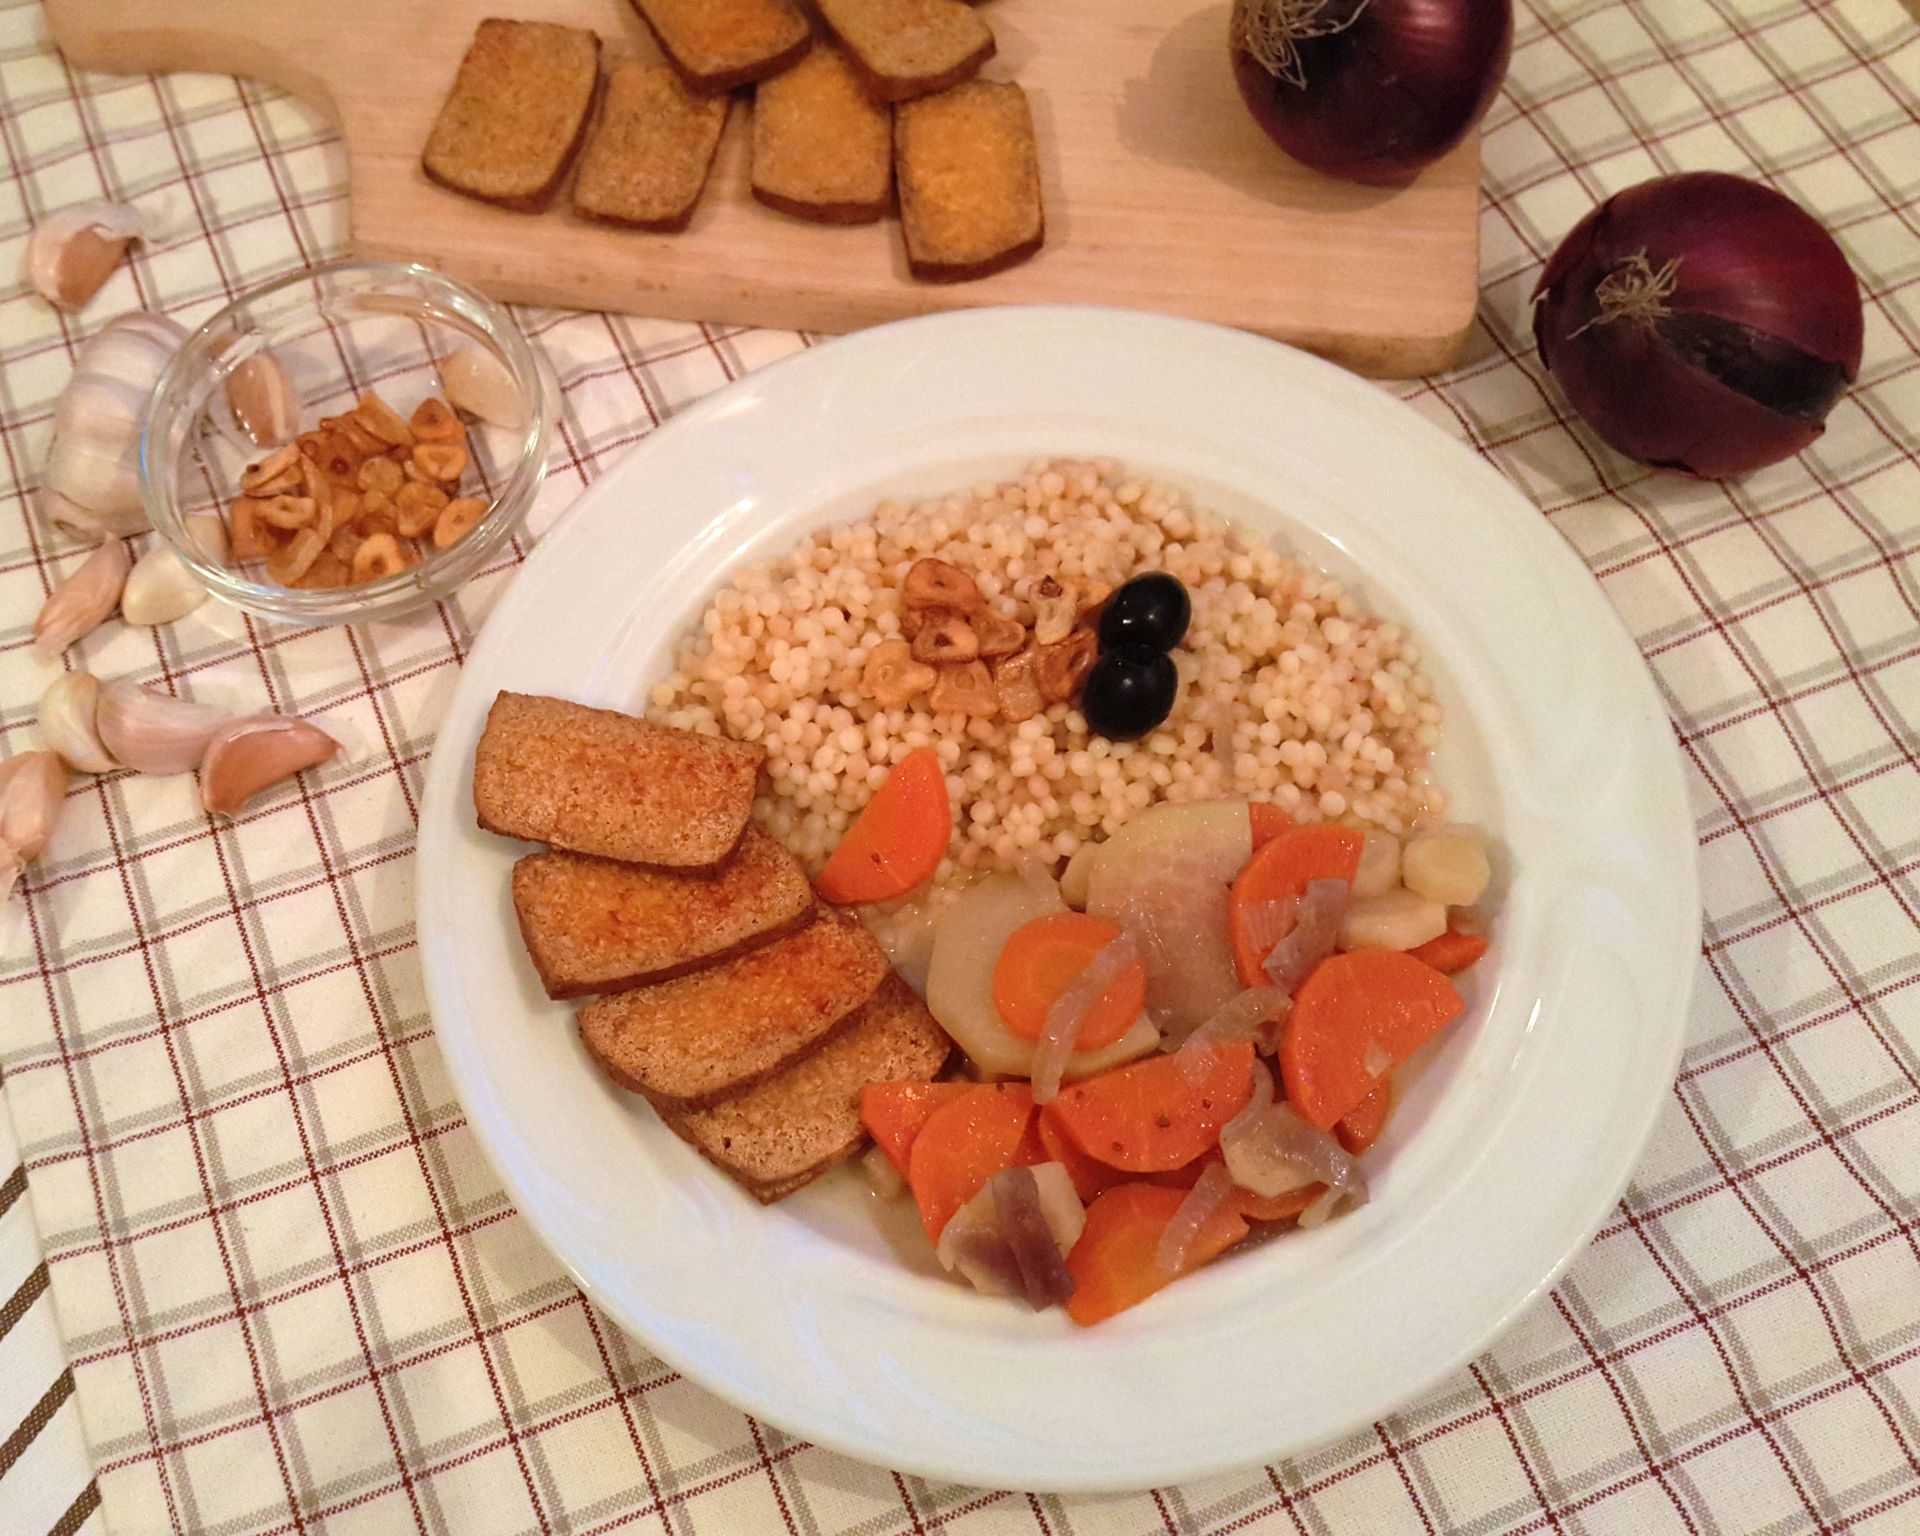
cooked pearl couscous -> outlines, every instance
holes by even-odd
[[[952,890],[974,869],[1005,866],[1024,855],[1063,860],[1154,802],[1245,796],[1272,800],[1302,821],[1337,819],[1400,834],[1444,809],[1426,770],[1441,720],[1415,646],[1397,626],[1369,615],[1332,579],[1285,558],[1170,487],[1133,480],[1115,462],[1039,462],[1017,479],[914,505],[885,501],[867,520],[816,531],[786,557],[739,571],[680,648],[674,673],[651,691],[651,717],[669,725],[764,743],[770,756],[755,818],[816,873],[889,768],[916,747],[932,745],[946,766],[957,836],[934,886]],[[993,611],[1026,625],[1035,622],[1026,583],[1047,575],[1082,592],[1098,592],[1144,570],[1167,570],[1188,587],[1192,624],[1175,657],[1182,683],[1171,716],[1139,741],[1117,743],[1091,733],[1079,709],[1061,702],[1020,723],[933,713],[926,694],[889,708],[864,695],[862,670],[875,647],[902,636],[901,588],[913,562],[931,556],[970,573]]]

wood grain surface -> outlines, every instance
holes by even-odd
[[[429,184],[418,155],[476,22],[504,10],[493,0],[194,0],[45,0],[52,33],[73,64],[116,72],[218,71],[271,81],[331,115],[347,145],[353,246],[364,255],[422,260],[504,299],[835,332],[941,309],[999,303],[1079,303],[1153,309],[1228,324],[1284,339],[1376,376],[1409,376],[1445,367],[1465,336],[1476,298],[1478,145],[1472,140],[1405,189],[1385,191],[1341,184],[1294,165],[1267,141],[1241,106],[1227,65],[1227,0],[994,0],[984,8],[1000,47],[986,74],[1020,81],[1033,103],[1045,186],[1047,245],[1026,265],[959,286],[922,284],[909,278],[896,222],[844,229],[812,225],[760,207],[748,194],[749,115],[743,100],[732,114],[706,193],[686,233],[658,235],[588,226],[560,203],[537,217],[483,206]],[[624,0],[519,0],[503,13],[592,27],[606,42],[602,63],[655,53],[652,41]]]

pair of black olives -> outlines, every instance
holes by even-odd
[[[1114,740],[1132,740],[1147,733],[1166,719],[1174,704],[1178,685],[1177,670],[1168,653],[1183,639],[1191,619],[1191,600],[1182,583],[1169,573],[1149,572],[1130,579],[1112,594],[1100,616],[1098,638],[1102,653],[1088,673],[1080,705],[1092,732]]]

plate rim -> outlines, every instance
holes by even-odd
[[[969,332],[1007,325],[1074,325],[1132,331],[1149,344],[1239,346],[1247,357],[1280,354],[1322,393],[1340,396],[1348,409],[1381,417],[1526,517],[1514,519],[1534,557],[1559,566],[1591,590],[1592,618],[1608,629],[1623,661],[1631,659],[1632,690],[1659,721],[1671,720],[1637,643],[1587,567],[1523,493],[1483,456],[1385,391],[1331,363],[1277,342],[1200,321],[1096,306],[994,306],[918,317],[859,332],[782,358],[713,392],[662,423],[595,479],[549,529],[488,616],[443,714],[442,727],[469,710],[507,630],[536,600],[526,567],[561,563],[587,521],[582,513],[612,498],[622,478],[640,473],[667,432],[682,438],[725,416],[743,394],[832,358],[836,367],[940,331],[964,346]],[[1044,1483],[1019,1484],[1034,1491],[1103,1493],[1191,1479],[1291,1456],[1339,1439],[1426,1394],[1483,1352],[1555,1283],[1587,1248],[1633,1176],[1683,1056],[1687,1003],[1701,931],[1697,846],[1678,745],[1668,734],[1662,758],[1665,799],[1685,832],[1678,906],[1684,917],[1660,971],[1666,988],[1645,1007],[1667,1029],[1659,1091],[1648,1089],[1636,1100],[1626,1141],[1634,1150],[1601,1199],[1596,1186],[1579,1236],[1488,1325],[1434,1368],[1396,1391],[1391,1406],[1334,1422],[1311,1443],[1155,1470],[1151,1479],[1067,1473]],[[906,1444],[880,1444],[793,1416],[793,1404],[766,1394],[763,1382],[716,1381],[698,1359],[650,1334],[565,1248],[513,1162],[496,1151],[495,1133],[511,1127],[492,1123],[494,1104],[465,1051],[443,1042],[443,1057],[478,1144],[530,1230],[588,1298],[675,1370],[739,1408],[828,1449],[911,1474],[978,1485],[981,1475]],[[423,978],[436,1035],[450,1043],[441,1018],[456,1015],[435,960],[443,940],[423,919],[438,905],[430,891],[441,857],[433,813],[461,790],[464,756],[443,754],[438,732],[423,791],[414,886]]]

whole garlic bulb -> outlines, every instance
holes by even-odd
[[[187,337],[184,328],[162,316],[138,313],[117,318],[86,343],[54,410],[54,436],[41,477],[49,502],[57,496],[58,519],[69,527],[83,517],[92,524],[86,531],[108,537],[143,531],[148,525],[138,489],[137,462],[140,422],[161,372]]]
[[[25,255],[26,274],[33,287],[52,304],[63,309],[78,309],[96,294],[119,263],[129,242],[143,234],[143,221],[137,209],[121,204],[95,200],[55,211],[35,225],[29,237]]]

